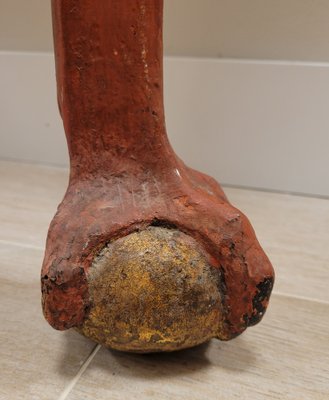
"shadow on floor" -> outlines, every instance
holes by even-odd
[[[157,379],[162,377],[181,376],[185,376],[193,374],[197,371],[205,370],[214,366],[219,369],[241,371],[246,370],[256,362],[256,356],[248,344],[248,341],[242,336],[228,342],[221,342],[214,339],[209,342],[193,348],[174,352],[164,353],[138,354],[121,352],[107,349],[103,347],[97,353],[89,367],[102,371],[101,373],[107,375],[117,375],[129,378]],[[61,374],[67,374],[72,360],[79,353],[88,355],[86,351],[86,347],[90,347],[90,352],[94,346],[93,342],[79,335],[76,331],[71,330],[62,334],[65,335],[66,356],[61,360],[60,365]]]
[[[193,348],[169,353],[139,354],[124,353],[104,348],[101,349],[93,362],[94,367],[104,370],[113,375],[117,373],[124,377],[135,378],[154,379],[162,377],[179,376],[184,376],[195,373],[197,371],[206,370],[215,366],[220,369],[239,371],[247,370],[250,366],[256,362],[256,357],[252,350],[248,348],[248,343],[242,338],[238,338],[230,342],[221,342],[214,340]]]
[[[109,371],[109,373],[113,372],[113,361],[118,373],[123,376],[150,379],[162,377],[166,377],[189,374],[201,369],[207,368],[210,364],[206,354],[209,344],[207,343],[193,348],[174,352],[164,353],[155,353],[141,354],[125,353],[113,350],[102,348],[97,359],[98,366]]]

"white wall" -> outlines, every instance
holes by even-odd
[[[165,4],[164,32],[165,40],[165,54],[170,55],[205,57],[271,59],[321,61],[329,61],[329,48],[328,44],[329,32],[329,0],[164,0]],[[0,0],[0,50],[14,50],[51,51],[52,47],[50,5],[50,0]]]
[[[21,51],[48,51],[52,50],[52,38],[51,15],[51,0],[0,0],[0,50]]]
[[[165,53],[178,57],[166,59],[166,73],[165,78],[167,121],[169,136],[177,151],[190,165],[209,173],[222,182],[230,184],[329,196],[329,159],[328,155],[329,143],[329,64],[319,64],[318,61],[329,61],[329,0],[165,0]],[[57,112],[52,51],[50,0],[0,0],[0,157],[61,164],[67,163],[67,153],[62,127]],[[301,60],[297,63],[279,62],[275,60]]]
[[[170,57],[165,59],[165,93],[168,134],[177,153],[190,165],[210,174],[223,183],[238,185],[329,196],[329,156],[329,116],[328,111],[329,89],[329,65],[237,61]],[[31,53],[21,54],[0,53],[0,102],[1,106],[0,129],[0,157],[4,157],[59,164],[67,164],[67,153],[63,130],[57,110],[55,87],[53,54]]]
[[[329,32],[329,0],[165,0],[165,41],[167,54],[175,55],[232,58],[329,61],[329,48],[328,44]]]

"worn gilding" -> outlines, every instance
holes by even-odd
[[[81,329],[83,334],[102,344],[115,349],[140,352],[157,351],[169,351],[196,345],[215,337],[221,336],[223,314],[221,296],[221,277],[219,271],[209,266],[201,248],[193,239],[177,230],[171,230],[161,227],[150,227],[145,230],[133,233],[125,237],[114,241],[106,246],[94,260],[88,274],[88,282],[91,299],[91,310]]]

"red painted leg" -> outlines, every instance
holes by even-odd
[[[46,318],[53,327],[61,330],[76,327],[82,330],[91,313],[96,313],[95,296],[91,294],[91,267],[107,245],[137,232],[152,232],[145,240],[152,246],[152,240],[184,244],[181,252],[191,252],[192,246],[197,247],[202,259],[212,269],[207,276],[204,292],[208,290],[208,277],[218,274],[221,310],[217,314],[219,327],[215,336],[226,340],[234,337],[261,319],[266,309],[273,284],[274,274],[272,266],[260,246],[248,219],[229,203],[217,182],[211,178],[187,167],[175,154],[168,141],[164,121],[162,69],[162,0],[137,0],[133,2],[125,0],[52,0],[59,107],[63,120],[70,154],[71,166],[69,187],[50,226],[42,272],[43,309]],[[173,240],[169,236],[152,238],[154,231],[149,226],[177,232]],[[172,277],[171,285],[175,284],[177,277]]]

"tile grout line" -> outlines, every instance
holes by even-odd
[[[313,302],[329,306],[329,301],[318,299],[310,297],[297,295],[293,294],[285,293],[278,291],[273,291],[272,295],[280,297],[285,297],[291,299]]]
[[[94,358],[99,350],[100,350],[101,346],[100,344],[97,344],[93,349],[84,362],[77,373],[70,382],[64,389],[62,393],[60,395],[57,400],[66,400],[73,389],[79,380]]]
[[[45,250],[45,247],[38,246],[24,243],[20,243],[4,240],[0,239],[0,245],[2,244],[15,247],[18,247],[31,249],[43,251]]]
[[[259,192],[263,193],[268,194],[289,195],[290,196],[306,198],[324,200],[329,200],[329,195],[315,194],[285,190],[276,189],[272,189],[257,187],[242,185],[225,183],[221,183],[221,186],[225,189],[235,189],[247,191]]]

